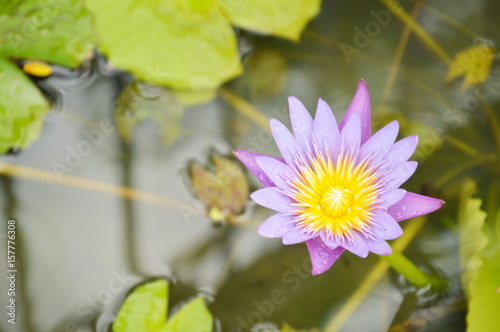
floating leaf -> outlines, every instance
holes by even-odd
[[[303,29],[308,22],[319,13],[321,2],[320,0],[276,0],[272,1],[262,0],[233,1],[223,0],[217,0],[218,4],[222,7],[224,12],[232,23],[238,27],[266,34],[274,35],[296,41],[298,40]]]
[[[165,85],[178,90],[197,90],[212,89],[224,82],[240,74],[242,70],[238,54],[236,38],[229,23],[220,13],[217,7],[210,0],[198,1],[175,0],[167,1],[112,0],[108,1],[86,0],[87,7],[95,14],[95,28],[99,37],[100,48],[108,57],[112,65],[130,71],[140,79],[154,84]]]
[[[217,206],[217,198],[222,188],[218,185],[216,176],[205,168],[200,164],[196,162],[192,162],[190,166],[190,175],[192,188],[197,198],[201,200],[205,205],[210,206]]]
[[[481,266],[479,267],[475,276],[470,283],[470,293],[469,312],[467,316],[467,332],[500,331],[500,317],[499,313],[500,303],[500,248],[497,243],[489,246],[488,254],[482,260]]]
[[[464,183],[462,188],[460,202],[460,209],[458,215],[459,237],[459,244],[461,264],[464,271],[462,275],[462,281],[465,289],[468,290],[470,282],[480,264],[480,253],[484,248],[488,241],[487,237],[483,234],[482,229],[484,225],[486,217],[486,213],[480,209],[482,200],[478,198],[471,198],[476,190],[476,185],[473,180],[467,179]]]
[[[248,181],[243,171],[240,166],[229,159],[220,156],[214,153],[212,158],[215,174],[196,162],[192,162],[189,167],[191,183],[194,193],[207,207],[209,211],[209,217],[214,221],[219,221],[231,219],[231,217],[240,213],[248,199],[249,191]]]
[[[5,1],[0,8],[0,35],[2,36],[0,44],[0,55],[17,58],[42,60],[68,67],[76,67],[91,53],[95,45],[91,21],[92,17],[85,9],[81,1],[75,0],[57,1],[31,0]]]
[[[165,327],[160,332],[208,332],[212,331],[212,327],[213,321],[212,316],[207,309],[203,298],[200,297],[193,300],[180,309],[172,318],[170,318]]]
[[[229,213],[235,213],[240,212],[248,198],[249,192],[248,194],[249,188],[247,179],[241,167],[230,159],[224,158],[216,154],[212,154],[212,159],[215,167],[216,175],[219,184],[223,189],[218,199],[218,207],[223,211]]]
[[[183,307],[166,322],[168,299],[168,284],[164,279],[159,279],[139,286],[128,296],[122,305],[112,326],[113,332],[186,332],[210,332],[212,329],[212,316],[206,307],[203,298],[196,298]]]
[[[0,93],[1,97],[0,102],[0,153],[4,153],[11,148],[23,148],[27,146],[39,136],[42,127],[44,115],[49,111],[49,104],[38,89],[23,73],[19,68],[7,60],[0,57]]]
[[[168,292],[168,283],[164,280],[160,279],[152,282],[147,283],[137,287],[126,299],[122,305],[113,324],[113,332],[127,332],[150,331],[152,332],[159,331],[165,324],[167,314]]]
[[[485,43],[481,43],[466,49],[456,55],[452,62],[451,62],[446,80],[450,81],[460,76],[464,75],[464,80],[461,88],[464,90],[471,86],[485,82],[489,75],[495,55],[497,51],[490,45]]]

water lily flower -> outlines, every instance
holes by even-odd
[[[312,262],[312,274],[316,275],[327,271],[345,250],[364,258],[371,252],[382,255],[392,254],[391,248],[386,241],[398,238],[403,234],[399,221],[430,213],[443,206],[442,200],[416,194],[399,188],[416,170],[417,162],[408,160],[417,147],[418,136],[410,136],[395,142],[399,129],[398,121],[393,121],[372,136],[369,92],[365,81],[361,80],[354,98],[343,119],[338,126],[333,113],[325,101],[319,100],[314,120],[300,101],[294,97],[289,97],[289,105],[293,134],[278,120],[270,119],[272,133],[283,158],[278,158],[242,150],[235,150],[234,154],[259,180],[265,188],[255,191],[250,197],[257,203],[277,212],[263,223],[257,230],[260,235],[271,238],[282,237],[283,244],[288,245],[306,242]]]

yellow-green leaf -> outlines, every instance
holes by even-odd
[[[469,311],[467,317],[467,332],[500,331],[500,316],[499,312],[500,308],[500,246],[492,244],[489,249],[487,255],[482,259],[482,263],[478,270],[476,275],[472,280],[470,284],[470,292]]]
[[[114,332],[134,332],[143,331],[154,332],[159,331],[165,324],[167,314],[168,292],[168,283],[161,279],[138,286],[126,299],[122,305],[112,326]]]
[[[460,209],[458,215],[459,237],[459,245],[461,264],[464,272],[462,274],[462,282],[467,292],[471,280],[472,280],[480,263],[480,253],[485,247],[488,241],[487,237],[483,234],[482,229],[484,225],[486,217],[486,213],[481,210],[481,206],[482,200],[478,198],[471,198],[476,190],[476,183],[470,179],[466,179],[461,190],[460,205]]]
[[[236,26],[245,29],[261,33],[273,35],[289,39],[295,41],[299,40],[301,32],[309,21],[319,13],[321,2],[320,0],[251,0],[239,1],[217,0],[217,2],[231,22]]]
[[[17,58],[42,60],[68,67],[75,67],[91,54],[95,45],[95,39],[91,23],[92,17],[83,6],[82,2],[78,0],[52,1],[37,0],[16,0],[12,1],[3,1],[0,7],[0,55]]]
[[[220,13],[218,8],[209,0],[199,1],[177,0],[164,1],[154,0],[84,0],[88,7],[96,15],[94,24],[98,35],[100,48],[108,57],[110,63],[114,66],[130,71],[141,80],[155,84],[163,85],[180,90],[209,90],[240,74],[242,70],[239,58],[236,38],[229,23]]]
[[[169,320],[161,332],[211,332],[212,328],[213,320],[212,316],[206,307],[203,298],[196,298],[184,306],[177,312]]]
[[[462,85],[462,89],[465,90],[469,87],[485,82],[490,73],[493,61],[497,52],[493,46],[485,43],[481,43],[466,49],[456,55],[452,62],[451,62],[446,80],[450,81],[460,76],[464,76],[464,80]]]
[[[4,58],[0,57],[0,97],[0,153],[4,153],[11,148],[23,148],[27,146],[39,136],[43,122],[43,118],[49,110],[49,104],[38,89],[25,75],[19,68]]]

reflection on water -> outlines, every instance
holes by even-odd
[[[251,207],[247,222],[238,226],[227,224],[216,229],[205,215],[205,207],[193,196],[186,178],[188,161],[195,159],[204,163],[214,149],[228,156],[233,148],[243,148],[265,154],[279,155],[267,132],[220,98],[202,105],[185,107],[181,123],[181,134],[167,146],[161,143],[162,128],[152,119],[139,123],[129,144],[120,137],[114,116],[114,101],[132,77],[108,66],[101,56],[90,65],[77,72],[59,68],[52,77],[36,82],[55,102],[56,107],[46,119],[41,138],[19,154],[1,157],[4,162],[152,193],[174,202],[175,209],[148,196],[140,200],[109,194],[93,185],[76,187],[64,182],[35,181],[22,177],[2,177],[1,201],[4,219],[15,219],[18,225],[19,301],[19,324],[8,331],[93,331],[99,318],[98,330],[105,331],[120,303],[133,286],[151,277],[167,277],[172,284],[169,306],[173,307],[200,293],[212,295],[210,308],[221,331],[246,331],[258,321],[280,324],[285,321],[296,327],[315,327],[332,321],[379,260],[374,254],[364,260],[345,254],[332,270],[318,277],[310,276],[306,249],[302,246],[282,246],[280,241],[260,238],[254,230],[270,212]],[[374,123],[377,128],[394,119],[400,120],[402,135],[420,134],[420,145],[415,158],[423,165],[405,188],[416,192],[433,191],[445,196],[465,173],[477,180],[483,197],[499,184],[495,141],[487,122],[489,114],[498,114],[500,74],[495,66],[488,81],[480,87],[462,91],[460,79],[446,84],[447,65],[414,35],[410,35],[392,84],[387,83],[404,26],[393,16],[362,41],[358,34],[378,22],[372,11],[379,12],[385,8],[380,3],[324,1],[322,14],[310,24],[299,44],[245,33],[245,44],[251,43],[254,51],[247,55],[247,73],[224,88],[249,102],[266,115],[287,123],[286,96],[295,94],[312,111],[320,97],[328,102],[338,117],[344,113],[352,97],[359,78],[366,78],[371,91]],[[498,4],[494,2],[443,1],[426,3],[419,10],[419,22],[440,44],[450,57],[475,43],[474,39],[448,22],[442,11],[479,35],[495,40],[499,38]],[[401,286],[394,272],[386,273],[342,326],[341,331],[385,331],[393,324],[404,322],[423,307],[416,292]],[[430,217],[408,248],[408,256],[425,269],[437,269],[453,280],[458,279],[457,239],[449,233],[450,218],[436,213]],[[428,330],[463,330],[464,314],[462,291],[458,285],[454,294],[442,294],[424,305],[433,309]],[[281,296],[270,295],[277,289]],[[0,305],[6,304],[3,296]]]

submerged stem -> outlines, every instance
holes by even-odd
[[[260,126],[266,130],[269,130],[269,117],[260,111],[255,107],[240,97],[229,90],[222,87],[218,90],[220,96],[224,101],[230,105],[236,110],[247,117]]]
[[[407,24],[412,24],[415,35],[440,58],[446,63],[450,63],[451,59],[446,52],[432,36],[425,31],[403,8],[397,1],[393,0],[380,0],[383,4],[387,6],[390,11],[395,15],[402,21]]]
[[[435,290],[443,290],[446,286],[446,282],[442,279],[434,275],[426,273],[422,271],[412,262],[405,256],[402,253],[395,251],[390,255],[380,255],[381,258],[388,262],[390,266],[398,272],[402,274],[408,281],[416,287],[421,288],[430,285],[431,288]]]
[[[483,155],[476,158],[471,159],[450,170],[444,175],[435,181],[436,188],[440,188],[443,186],[449,181],[463,172],[480,165],[485,163],[494,162],[497,158],[496,154],[486,154],[488,155]]]

